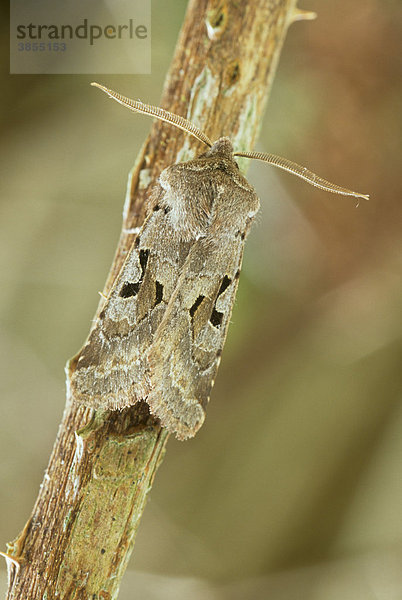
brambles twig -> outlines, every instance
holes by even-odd
[[[134,543],[134,539],[149,490],[165,449],[167,434],[150,415],[146,404],[142,403],[121,412],[95,413],[75,405],[68,396],[64,415],[45,476],[31,516],[22,533],[8,547],[9,582],[8,600],[66,598],[115,598]],[[161,106],[196,123],[213,141],[224,134],[231,137],[237,150],[249,150],[253,147],[288,25],[294,20],[312,17],[295,9],[295,0],[251,0],[245,4],[230,0],[191,0],[165,85]],[[104,291],[107,296],[136,231],[144,217],[144,200],[149,190],[139,186],[140,175],[151,183],[167,165],[190,156],[200,147],[198,142],[162,123],[155,123],[132,172],[121,237]]]

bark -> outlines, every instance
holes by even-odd
[[[157,469],[164,454],[168,435],[150,414],[145,402],[120,412],[95,412],[75,405],[67,393],[66,408],[33,512],[22,532],[8,547],[9,588],[7,600],[72,599],[109,599],[117,597],[120,581],[133,548],[136,531]],[[287,28],[292,21],[313,16],[295,9],[295,0],[250,0],[244,3],[233,0],[190,0],[160,105],[195,122],[212,140],[226,134],[232,139],[236,150],[251,150],[257,137],[259,126]],[[133,232],[144,219],[144,200],[152,183],[165,166],[192,157],[202,148],[195,139],[156,121],[132,171],[126,202],[121,238],[104,290],[107,295],[135,236]]]

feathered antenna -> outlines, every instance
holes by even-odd
[[[367,200],[369,199],[369,195],[365,195],[334,184],[320,177],[307,169],[307,168],[287,159],[272,154],[256,152],[235,152],[233,156],[236,156],[260,160],[289,172],[303,179],[314,186],[329,192],[349,196],[360,198]]]
[[[158,107],[142,103],[124,96],[96,82],[92,82],[91,85],[100,89],[113,99],[133,111],[153,117],[175,126],[191,135],[211,148],[213,144],[206,134],[188,120]],[[255,152],[236,152],[232,155],[241,157],[260,160],[291,173],[303,179],[314,186],[329,192],[368,200],[369,196],[342,187],[332,183],[318,176],[306,168],[299,165],[287,159],[271,154]]]
[[[198,128],[192,123],[186,119],[169,112],[159,107],[145,104],[139,101],[133,100],[95,82],[92,82],[91,85],[100,89],[106,93],[107,95],[132,111],[148,115],[171,124],[192,135],[197,139],[210,147],[213,145],[210,139]]]

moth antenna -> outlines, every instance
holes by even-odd
[[[211,148],[213,142],[198,128],[190,121],[180,116],[176,115],[161,108],[143,103],[140,101],[133,100],[118,93],[102,85],[92,81],[91,85],[100,89],[104,92],[111,98],[115,100],[119,103],[133,111],[151,116],[173,125],[191,135]]]
[[[284,158],[271,154],[256,152],[235,152],[233,156],[243,157],[253,159],[261,160],[279,168],[289,172],[303,179],[314,186],[329,192],[369,200],[369,195],[365,195],[342,187],[332,183],[318,176],[306,168],[294,162]]]

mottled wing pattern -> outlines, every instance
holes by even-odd
[[[239,235],[238,240],[228,240],[226,236],[211,243],[207,238],[201,239],[193,244],[183,268],[178,284],[163,318],[148,356],[151,388],[147,400],[152,412],[160,418],[162,425],[181,439],[192,437],[204,422],[206,408],[219,364],[237,288],[241,265],[244,244]],[[222,265],[226,266],[222,272]]]
[[[144,358],[174,290],[180,271],[187,255],[190,243],[181,241],[171,224],[166,206],[162,206],[155,200],[149,217],[140,231],[134,245],[131,249],[107,300],[84,346],[76,358],[76,367],[71,376],[70,385],[74,400],[95,408],[118,409],[131,405],[144,398],[147,369]],[[166,191],[159,189],[156,195],[163,199]]]

